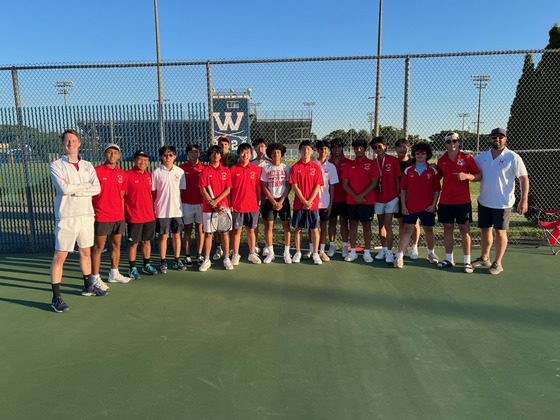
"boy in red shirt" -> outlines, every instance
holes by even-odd
[[[481,177],[480,171],[473,157],[466,153],[460,151],[460,139],[457,133],[451,132],[446,135],[444,139],[446,151],[437,162],[437,168],[443,183],[438,208],[438,220],[444,225],[444,243],[446,258],[437,264],[437,268],[446,268],[455,266],[453,256],[454,234],[454,223],[457,223],[461,237],[461,241],[464,257],[464,273],[470,273],[474,271],[471,261],[471,245],[470,224],[472,220],[472,207],[469,186],[469,181],[479,181]]]
[[[289,181],[295,194],[294,200],[292,225],[295,229],[295,240],[296,252],[292,259],[293,263],[299,263],[302,257],[301,248],[301,234],[303,229],[309,229],[309,235],[312,239],[313,247],[313,253],[312,255],[314,264],[323,264],[318,252],[319,244],[319,234],[318,230],[319,222],[319,217],[318,212],[319,204],[318,195],[320,187],[324,184],[322,172],[320,166],[315,162],[311,161],[311,157],[313,152],[313,147],[311,141],[305,140],[300,143],[299,148],[301,159],[291,167],[289,175]]]
[[[414,230],[414,226],[419,218],[424,231],[428,248],[428,260],[432,263],[437,263],[439,259],[434,252],[435,240],[433,229],[435,222],[435,212],[440,190],[439,178],[437,169],[429,165],[428,161],[432,156],[432,149],[430,144],[426,142],[418,142],[412,148],[412,152],[415,158],[415,163],[404,170],[400,183],[401,195],[401,210],[405,227],[403,235],[400,239],[398,252],[395,256],[394,268],[403,268],[404,263],[403,258],[406,247]]]
[[[238,147],[237,151],[238,155],[238,161],[230,169],[232,184],[231,193],[232,223],[233,226],[231,234],[233,253],[231,261],[234,266],[238,265],[240,260],[239,249],[242,229],[244,225],[245,228],[249,252],[248,260],[255,264],[260,264],[261,260],[255,251],[256,239],[255,230],[258,224],[261,190],[260,177],[261,179],[261,168],[250,162],[252,155],[252,148],[250,144],[246,143],[242,143]]]
[[[328,257],[334,257],[336,250],[336,246],[335,241],[337,229],[337,219],[339,219],[340,227],[340,232],[342,244],[342,258],[348,257],[348,230],[347,207],[346,198],[347,194],[343,187],[341,180],[344,166],[352,160],[344,156],[343,150],[344,144],[341,138],[336,138],[331,141],[330,147],[331,151],[331,156],[329,160],[336,167],[339,183],[334,184],[334,193],[332,199],[333,203],[329,217],[329,224],[328,233],[330,244],[327,254]]]

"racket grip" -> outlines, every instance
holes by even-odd
[[[209,194],[212,199],[216,198],[215,197],[211,186],[209,185],[206,187]]]

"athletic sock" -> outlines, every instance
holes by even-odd
[[[450,261],[452,263],[454,262],[453,258],[453,254],[452,253],[450,254],[446,254],[446,260]]]
[[[146,266],[150,264],[150,258],[145,258],[143,259],[144,263],[144,266]]]
[[[471,264],[471,255],[464,255],[464,264]]]
[[[111,268],[110,272],[110,276],[112,276],[113,277],[118,275],[119,274],[119,270],[120,269],[116,268],[117,269]]]
[[[284,249],[284,253],[286,253],[286,254],[290,252],[290,248],[289,246],[285,246]]]
[[[132,268],[136,267],[136,262],[135,260],[133,261],[129,261],[129,267]]]
[[[324,244],[320,244],[319,249],[319,253],[324,253],[325,248],[325,244],[323,243]]]
[[[434,249],[428,249],[428,253],[429,255],[433,255],[434,253]]]
[[[52,289],[53,293],[53,298],[59,297],[61,296],[60,289],[60,283],[56,284],[51,284]]]
[[[87,274],[89,275],[83,275],[84,285],[87,289],[88,288],[90,287],[92,283],[91,278],[91,274]]]
[[[160,260],[160,264],[162,265],[166,265],[167,263],[166,264],[166,260],[167,259],[163,258],[161,259]]]

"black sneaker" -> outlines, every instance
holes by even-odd
[[[53,297],[52,301],[51,306],[55,312],[60,313],[66,312],[70,309],[68,305],[64,302],[61,296],[57,296],[59,297]]]
[[[186,270],[186,268],[182,261],[179,259],[175,261],[174,261],[173,265],[173,269],[177,270],[182,271]]]
[[[204,256],[200,255],[198,255],[196,259],[197,264],[200,266],[204,263],[205,259]]]
[[[187,256],[184,260],[183,262],[186,267],[189,268],[193,267],[193,262],[190,256]]]

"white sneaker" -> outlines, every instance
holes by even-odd
[[[312,255],[313,261],[315,265],[321,265],[322,263],[321,257],[320,257],[318,253],[313,253]]]
[[[232,262],[229,257],[225,257],[223,260],[223,264],[225,269],[228,270],[233,270],[234,268]]]
[[[219,247],[218,249],[217,247],[215,254],[213,256],[213,260],[218,260],[222,258],[224,254],[224,253],[221,247]]]
[[[363,254],[363,258],[366,263],[370,263],[373,262],[373,258],[369,250],[365,250]]]
[[[293,257],[292,260],[293,263],[300,263],[302,255],[301,252],[296,252]]]
[[[287,264],[291,264],[292,262],[292,258],[290,254],[288,253],[284,253],[283,256],[284,262]]]
[[[263,249],[262,254],[262,256],[268,256],[270,252],[268,247],[266,245]],[[255,252],[258,254],[257,248],[259,247],[255,247]]]
[[[111,276],[111,273],[109,273],[108,278],[108,282],[111,283],[119,283],[124,284],[129,283],[132,279],[129,277],[124,276],[118,272],[115,276]]]
[[[349,252],[347,247],[342,247],[341,254],[342,254],[342,258],[345,259],[347,256],[348,258]]]
[[[393,264],[394,262],[394,256],[392,252],[388,252],[386,256],[385,261],[388,264]]]
[[[419,257],[419,253],[417,248],[413,248],[410,252],[410,259],[415,260],[417,260]]]
[[[210,259],[205,259],[199,267],[199,271],[204,272],[208,270],[211,266],[211,262]]]
[[[256,245],[255,244],[255,248],[254,252],[258,254],[261,252],[260,248]],[[266,250],[266,247],[265,248]],[[264,250],[263,251],[264,253]]]
[[[402,269],[404,266],[404,262],[403,257],[398,257],[394,259],[394,263],[393,264],[395,268],[397,268]]]
[[[327,262],[330,261],[330,257],[324,252],[320,252],[322,253],[319,253],[320,258],[323,262]]]
[[[238,266],[240,261],[240,254],[233,254],[231,258],[231,264],[234,266]]]
[[[436,265],[439,261],[439,257],[434,253],[430,254],[429,252],[427,258],[430,263],[435,263]]]
[[[254,264],[261,264],[262,261],[260,259],[257,253],[256,252],[249,254],[248,259],[248,260]]]
[[[376,260],[382,260],[386,258],[386,252],[387,251],[383,250],[379,252],[375,257]]]
[[[92,284],[96,284],[98,288],[105,292],[109,290],[109,285],[108,287],[106,283],[104,283],[100,276],[95,277],[97,278],[92,279]]]
[[[330,245],[328,250],[327,255],[329,257],[333,257],[335,255],[336,249],[335,245]]]
[[[345,261],[350,262],[351,262],[357,259],[358,257],[356,253],[354,252],[349,252],[347,256],[345,257]]]
[[[263,261],[264,264],[268,264],[272,262],[275,258],[275,256],[274,252],[271,253],[269,252]]]

